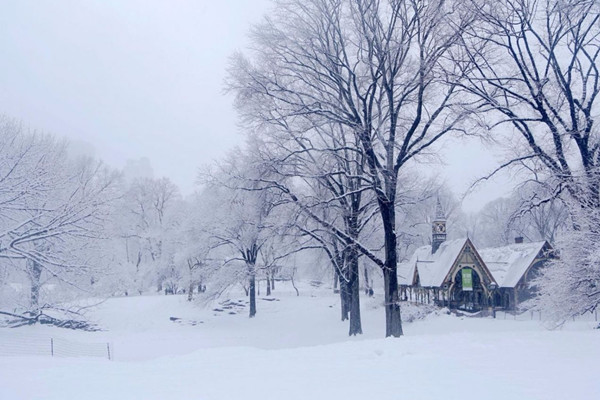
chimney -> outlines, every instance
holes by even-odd
[[[515,237],[515,244],[522,244],[524,242],[524,238],[521,236],[517,236],[519,237]]]

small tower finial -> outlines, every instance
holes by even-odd
[[[437,197],[436,210],[436,214],[435,216],[436,220],[445,220],[445,216],[440,200],[439,196]]]
[[[437,199],[436,209],[436,213],[435,218],[432,225],[432,255],[436,252],[441,244],[446,240],[446,217],[443,210],[440,200],[439,195]]]

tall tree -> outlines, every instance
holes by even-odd
[[[228,247],[234,254],[226,260],[226,264],[237,261],[244,264],[248,286],[249,304],[249,318],[256,316],[256,284],[258,263],[261,249],[277,233],[275,227],[277,223],[273,217],[274,209],[279,203],[280,193],[273,192],[269,187],[262,184],[265,172],[253,168],[248,154],[242,154],[238,148],[226,159],[217,165],[216,169],[202,177],[206,185],[207,197],[211,205],[210,211],[213,216],[212,222],[208,228],[216,247]],[[228,284],[234,283],[236,276],[232,274],[233,281]]]
[[[133,280],[132,284],[140,294],[147,289],[151,283],[157,285],[158,290],[163,290],[163,283],[167,278],[173,268],[174,246],[182,219],[181,200],[179,189],[167,178],[154,179],[150,178],[138,178],[131,181],[114,212],[115,217],[116,233],[122,238],[122,245],[125,249],[126,257],[125,265],[133,270]]]
[[[330,225],[335,234],[353,242],[358,249],[381,268],[384,276],[386,321],[386,336],[402,336],[397,279],[396,199],[399,171],[428,149],[446,133],[459,130],[465,113],[454,73],[449,73],[446,61],[469,20],[458,2],[437,1],[315,0],[305,1],[294,0],[278,2],[272,17],[256,27],[252,36],[254,52],[250,60],[238,54],[233,64],[229,87],[236,91],[238,104],[246,121],[276,119],[285,123],[299,116],[308,116],[343,125],[354,135],[363,154],[371,188],[376,198],[383,227],[385,255],[380,257]]]
[[[264,166],[271,171],[270,177],[271,181],[276,181],[280,188],[287,187],[295,182],[297,199],[302,205],[299,212],[311,215],[320,215],[322,219],[343,232],[347,237],[341,237],[304,218],[296,220],[304,225],[296,225],[304,236],[312,238],[314,245],[321,248],[326,252],[340,283],[342,320],[350,319],[350,336],[362,333],[360,318],[359,283],[359,260],[360,254],[355,245],[366,224],[374,217],[372,196],[366,175],[364,156],[356,141],[356,137],[342,125],[321,120],[319,124],[313,119],[307,116],[298,118],[293,121],[260,121],[269,124],[259,137],[253,136],[254,149]]]
[[[67,143],[50,136],[24,131],[20,125],[8,119],[0,121],[0,238],[0,258],[16,261],[10,264],[14,266],[22,265],[31,283],[30,300],[30,311],[37,313],[40,306],[42,278],[54,279],[73,288],[83,289],[89,285],[91,272],[102,265],[93,252],[98,242],[104,238],[104,224],[107,219],[111,203],[117,198],[116,185],[119,176],[105,167],[99,162],[87,158],[75,159],[68,156]]]

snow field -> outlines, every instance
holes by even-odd
[[[187,303],[183,296],[151,296],[111,299],[95,310],[93,315],[107,331],[93,333],[69,331],[38,326],[18,329],[0,329],[0,339],[16,335],[22,337],[44,335],[89,342],[113,342],[116,361],[88,358],[0,357],[0,399],[164,399],[181,397],[199,399],[363,399],[367,398],[440,399],[460,399],[478,396],[487,399],[600,399],[599,365],[600,349],[600,331],[590,329],[591,323],[573,323],[561,330],[547,331],[538,321],[524,321],[463,318],[438,313],[405,325],[405,337],[398,339],[383,339],[383,311],[379,298],[362,298],[363,336],[347,338],[347,324],[339,321],[339,303],[332,291],[302,286],[300,298],[280,285],[272,297],[280,301],[259,300],[257,317],[249,320],[244,309],[238,314],[215,311],[216,305],[203,308]],[[405,314],[416,311],[405,306]],[[182,318],[174,323],[169,317]]]

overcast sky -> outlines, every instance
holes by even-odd
[[[128,159],[150,158],[155,176],[167,176],[180,186],[184,194],[193,192],[199,166],[223,155],[228,149],[244,141],[238,130],[231,98],[223,94],[222,88],[229,56],[236,50],[244,50],[248,29],[269,9],[269,0],[233,0],[211,1],[155,0],[49,1],[1,0],[0,5],[0,113],[20,119],[27,126],[69,138],[115,167],[123,167]],[[463,140],[444,150],[446,165],[433,164],[422,167],[432,173],[438,173],[461,195],[475,178],[496,166],[498,160],[474,140]],[[474,194],[467,197],[463,205],[464,210],[477,210],[486,202],[507,192],[505,178],[482,187]]]

